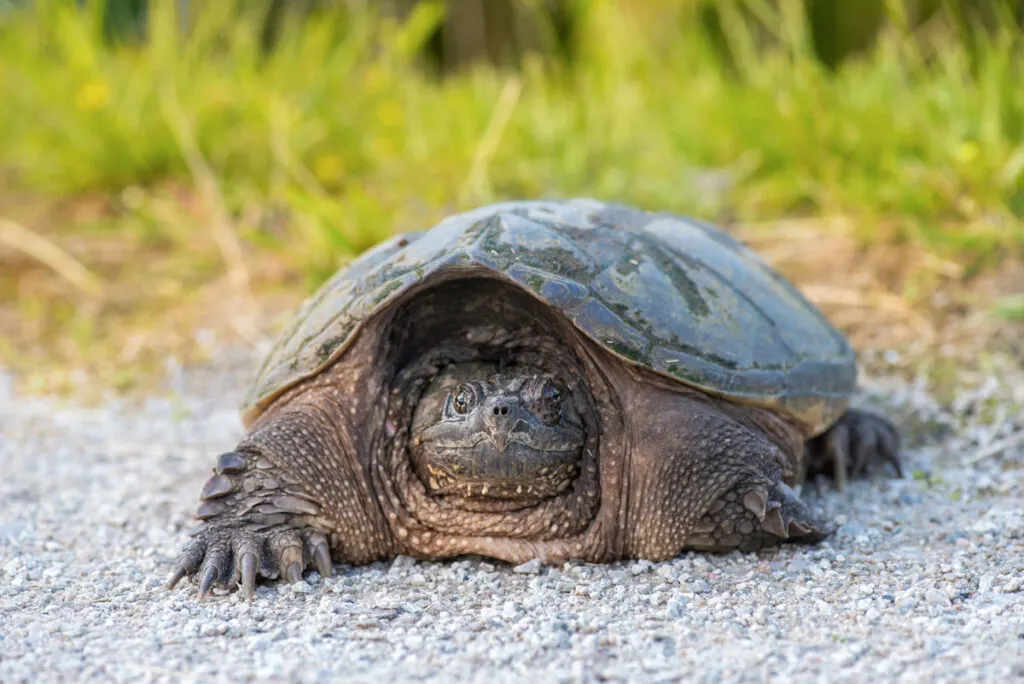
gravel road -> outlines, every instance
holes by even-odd
[[[239,600],[237,593],[198,602],[193,584],[171,592],[163,589],[172,559],[184,541],[198,492],[217,454],[231,446],[242,432],[234,408],[249,365],[236,360],[198,371],[172,373],[166,390],[143,402],[112,399],[93,408],[48,398],[21,397],[0,377],[0,681],[406,681],[838,681],[1024,681],[1024,420],[1002,399],[1024,388],[1022,378],[985,383],[947,408],[937,407],[921,389],[895,382],[869,385],[871,400],[899,419],[909,437],[907,479],[854,482],[844,494],[810,483],[802,493],[842,523],[836,535],[821,545],[717,556],[687,553],[672,562],[515,568],[479,559],[423,564],[405,558],[363,567],[336,566],[336,577],[260,587],[252,604]]]

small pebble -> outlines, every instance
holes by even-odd
[[[640,560],[633,563],[630,569],[632,574],[635,576],[649,572],[653,566],[653,562],[646,560]]]
[[[950,600],[947,594],[937,589],[929,589],[925,591],[924,597],[927,602],[934,605],[947,606],[950,604]]]
[[[391,563],[390,572],[401,573],[411,568],[416,565],[417,561],[416,559],[406,555],[397,555]]]
[[[513,568],[513,572],[520,574],[539,574],[542,568],[542,561],[536,558],[516,566]]]
[[[676,581],[679,577],[679,572],[672,565],[665,563],[658,565],[656,572],[658,576],[670,581]]]

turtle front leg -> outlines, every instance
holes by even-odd
[[[629,479],[631,510],[624,529],[629,530],[627,555],[657,560],[672,558],[684,549],[716,551],[752,550],[786,541],[811,542],[825,538],[833,529],[827,521],[819,520],[789,485],[803,445],[798,432],[779,423],[775,435],[753,422],[744,423],[711,404],[649,391],[638,398],[633,433],[640,436],[632,449]]]
[[[274,421],[248,436],[234,451],[222,454],[200,494],[201,503],[195,516],[202,522],[177,560],[168,587],[173,588],[184,576],[199,580],[199,597],[206,597],[214,586],[237,586],[251,599],[258,575],[272,580],[281,577],[292,583],[301,580],[304,570],[314,568],[325,578],[332,574],[332,549],[337,558],[360,563],[381,555],[382,530],[387,529],[368,511],[370,498],[364,491],[362,471],[352,449],[337,438],[338,431],[316,413],[297,411]]]
[[[894,425],[885,417],[868,411],[850,409],[826,432],[809,441],[806,446],[806,460],[808,477],[820,473],[833,475],[838,490],[844,489],[848,477],[863,476],[872,465],[879,463],[891,465],[894,469],[897,477],[902,477],[899,435]]]
[[[836,527],[831,523],[817,518],[784,479],[772,474],[770,469],[761,471],[769,478],[760,481],[756,478],[741,480],[727,492],[716,500],[692,528],[686,544],[688,548],[711,551],[725,551],[735,549],[751,551],[785,541],[812,543],[827,537]],[[821,472],[830,467],[834,472],[838,489],[843,487],[847,474],[862,475],[872,462],[890,463],[900,475],[899,438],[893,425],[884,416],[851,409],[830,430],[808,443],[805,448],[809,473]],[[755,434],[741,437],[738,442],[748,448],[762,440]],[[771,454],[775,446],[764,441],[758,449],[764,454]],[[744,461],[752,465],[760,460],[749,455]]]
[[[257,574],[270,579],[282,577],[293,583],[302,579],[303,571],[313,565],[324,578],[332,575],[332,564],[327,536],[317,523],[322,511],[316,500],[299,486],[284,483],[275,475],[273,466],[256,451],[241,449],[219,456],[213,475],[202,488],[196,517],[203,522],[178,558],[169,585],[171,589],[185,576],[199,578],[199,597],[205,597],[215,585],[230,586],[236,583],[249,599],[253,595]]]

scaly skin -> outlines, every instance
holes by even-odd
[[[860,474],[869,461],[880,460],[899,466],[895,428],[880,416],[850,410],[829,432],[808,442],[803,427],[767,410],[717,399],[625,364],[534,301],[504,286],[475,288],[477,299],[453,305],[454,289],[434,291],[371,321],[335,365],[286,392],[262,415],[235,450],[220,457],[214,475],[204,488],[198,516],[203,522],[177,563],[170,585],[187,576],[198,579],[201,597],[215,586],[237,584],[251,597],[258,576],[298,581],[308,567],[330,576],[333,560],[359,564],[403,554],[430,560],[474,553],[516,563],[536,558],[555,564],[572,558],[601,563],[625,558],[670,559],[686,548],[717,551],[751,550],[785,541],[815,542],[830,533],[830,524],[815,518],[792,489],[807,469],[821,470],[834,463],[841,473]],[[439,495],[421,481],[410,458],[410,434],[416,408],[431,379],[449,364],[496,357],[508,364],[538,368],[558,378],[577,403],[585,436],[577,474],[570,484],[537,500]]]

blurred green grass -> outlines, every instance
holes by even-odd
[[[967,277],[1024,251],[1024,43],[1010,10],[983,35],[942,11],[922,23],[909,22],[898,0],[884,3],[891,14],[870,47],[840,62],[819,59],[802,1],[760,0],[571,0],[572,56],[528,51],[506,66],[477,64],[443,75],[424,65],[424,48],[446,12],[442,3],[421,2],[401,21],[375,12],[373,3],[337,3],[322,11],[283,13],[272,50],[263,41],[269,3],[235,0],[190,3],[194,14],[180,18],[175,0],[152,0],[141,34],[111,38],[102,2],[40,1],[0,6],[0,219],[13,218],[0,233],[24,252],[61,274],[92,303],[52,297],[16,268],[0,274],[0,297],[16,300],[18,334],[0,340],[0,356],[31,367],[40,361],[26,343],[49,334],[63,359],[83,353],[121,369],[138,353],[152,353],[165,332],[142,338],[118,357],[108,351],[130,333],[114,322],[158,317],[187,304],[188,296],[223,276],[244,290],[283,284],[289,292],[312,290],[345,261],[393,232],[427,227],[444,214],[504,198],[584,195],[693,214],[718,222],[771,225],[787,217],[841,217],[864,245],[897,245],[952,260]],[[1008,320],[1018,318],[1020,303],[1011,296],[992,310]],[[927,296],[928,285],[911,284],[913,299]],[[179,336],[195,322],[175,318]]]
[[[199,171],[188,159],[189,138],[194,138],[197,161],[209,168],[225,210],[247,247],[272,250],[316,284],[345,259],[399,228],[423,227],[443,213],[501,198],[586,194],[726,220],[757,221],[796,215],[838,214],[852,218],[867,240],[917,241],[929,249],[983,261],[1024,243],[1024,63],[1018,31],[1007,26],[971,52],[939,21],[923,39],[912,39],[895,22],[883,30],[874,49],[832,72],[816,60],[800,3],[718,3],[732,56],[727,66],[698,21],[703,2],[641,4],[610,0],[576,3],[578,58],[570,62],[526,54],[519,71],[480,66],[440,79],[421,68],[420,48],[445,11],[442,5],[422,2],[402,24],[353,7],[285,20],[275,50],[264,52],[259,37],[266,6],[257,2],[199,3],[186,39],[172,1],[153,1],[148,17],[148,41],[105,42],[100,5],[45,0],[0,16],[0,165],[11,189],[51,196],[130,190],[136,212],[146,213],[146,188],[174,178],[195,185]],[[144,220],[149,237],[177,245],[205,226],[173,220]],[[765,49],[737,7],[752,5],[776,41]]]

